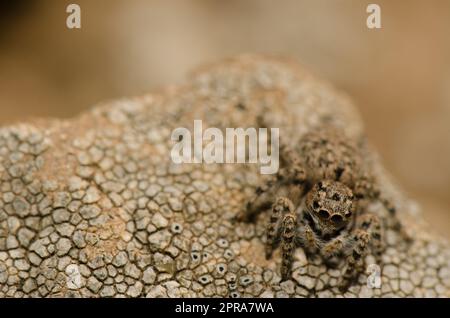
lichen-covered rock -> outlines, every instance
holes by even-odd
[[[378,164],[378,172],[388,192],[396,198],[402,222],[414,241],[409,247],[393,230],[386,233],[388,246],[384,255],[380,288],[368,288],[366,273],[343,295],[336,287],[342,268],[330,269],[318,258],[307,258],[300,248],[295,253],[292,280],[280,282],[278,253],[270,261],[264,260],[263,245],[267,214],[263,214],[253,223],[234,223],[232,218],[242,210],[261,178],[257,164],[173,164],[170,157],[172,130],[179,127],[192,128],[194,119],[202,119],[204,125],[221,128],[257,126],[256,119],[261,110],[270,111],[284,141],[294,143],[323,117],[342,127],[351,135],[360,135],[363,130],[361,121],[349,100],[293,63],[252,56],[243,56],[210,66],[198,72],[184,85],[170,88],[138,98],[111,102],[69,121],[34,121],[0,129],[0,297],[71,297],[178,297],[187,296],[260,297],[450,296],[450,249],[447,242],[433,235],[421,218],[417,206],[402,194]]]

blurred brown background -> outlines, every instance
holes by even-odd
[[[425,216],[442,235],[450,236],[450,0],[422,1],[377,1],[343,0],[277,1],[267,0],[187,1],[101,0],[43,0],[0,1],[0,125],[35,116],[70,117],[100,101],[128,95],[139,95],[157,86],[181,82],[187,71],[200,64],[243,52],[280,54],[296,57],[315,72],[349,93],[356,101],[365,120],[370,139],[381,153],[388,168],[412,196],[418,199],[424,208]],[[82,30],[70,30],[65,27],[66,8],[69,3],[80,4],[82,12]],[[382,12],[382,30],[366,29],[366,8],[369,3],[380,4]]]

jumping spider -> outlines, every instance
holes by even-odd
[[[313,131],[303,136],[298,145],[298,153],[285,145],[280,146],[281,167],[278,173],[257,189],[254,198],[248,202],[246,210],[237,217],[242,221],[249,221],[257,214],[272,205],[272,209],[266,235],[266,259],[271,258],[273,250],[281,243],[282,257],[281,273],[283,281],[289,278],[291,269],[293,252],[296,247],[302,247],[308,255],[312,253],[320,255],[327,264],[333,265],[341,259],[346,260],[346,267],[338,287],[344,292],[364,268],[366,255],[371,251],[379,264],[384,247],[382,236],[385,223],[380,222],[379,217],[366,209],[369,202],[380,201],[386,208],[393,227],[400,229],[400,224],[395,215],[395,209],[392,203],[382,195],[367,158],[364,145],[344,136],[344,132],[337,129],[326,128]]]

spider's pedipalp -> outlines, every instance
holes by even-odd
[[[332,257],[338,254],[345,248],[347,239],[346,234],[343,234],[324,244],[322,248],[321,249],[321,253],[323,257],[327,259]]]

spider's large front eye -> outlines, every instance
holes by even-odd
[[[324,219],[328,219],[330,215],[328,211],[324,210],[319,210],[318,214],[320,218]]]
[[[331,221],[335,224],[341,224],[343,221],[343,217],[340,215],[338,214],[336,214],[331,217]]]

